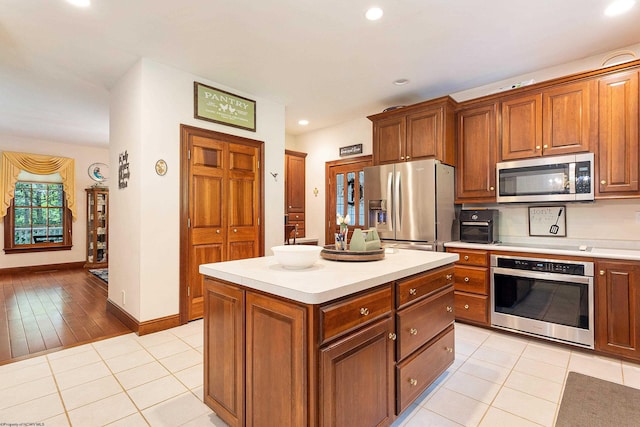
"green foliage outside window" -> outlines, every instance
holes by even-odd
[[[16,185],[14,198],[15,220],[14,240],[16,245],[25,245],[48,242],[61,243],[63,239],[63,226],[64,194],[62,184],[42,183],[18,182]]]

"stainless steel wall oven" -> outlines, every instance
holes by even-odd
[[[491,322],[492,326],[587,348],[594,348],[594,301],[593,278],[594,267],[592,262],[529,258],[500,255],[491,255]]]

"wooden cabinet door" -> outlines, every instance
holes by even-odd
[[[595,345],[597,350],[640,360],[640,262],[608,261],[597,261],[596,266],[597,271],[595,299],[596,303],[595,330],[596,330]]]
[[[456,203],[462,203],[475,201],[482,202],[488,202],[495,201],[496,194],[495,189],[496,173],[497,117],[497,104],[493,103],[460,111],[458,115],[458,158],[456,170]]]
[[[306,332],[307,316],[305,307],[289,303],[263,295],[247,292],[246,297],[246,425],[256,427],[262,426],[269,427],[274,426],[295,427],[308,425],[307,360]]]
[[[502,127],[501,148],[501,161],[534,157],[542,155],[542,94],[538,93],[507,100],[502,102],[501,107]]]
[[[226,203],[228,221],[227,242],[227,260],[235,260],[256,257],[260,255],[261,242],[259,230],[260,203],[260,195],[258,166],[259,150],[255,147],[240,144],[228,143],[228,150],[227,187],[228,187]]]
[[[596,196],[621,195],[633,195],[639,193],[639,83],[639,74],[636,70],[616,74],[599,79],[599,137],[597,161],[598,183],[596,187]]]
[[[209,279],[205,279],[205,283],[204,364],[204,402],[209,406],[228,424],[233,427],[243,426],[245,409],[244,404],[245,385],[244,366],[245,355],[244,350],[244,293],[241,289]]]
[[[552,87],[543,91],[543,155],[557,155],[589,151],[597,135],[597,110],[597,83],[594,79]]]
[[[294,153],[289,151],[285,153],[285,167],[286,209],[286,213],[296,212],[301,213],[305,213],[305,161],[306,153]]]
[[[404,116],[399,117],[394,117],[381,120],[374,122],[373,135],[373,159],[374,165],[394,163],[405,160],[406,138],[406,121]]]
[[[406,151],[405,160],[409,161],[428,158],[441,158],[443,151],[443,113],[442,108],[434,108],[429,110],[413,114],[407,116],[406,120],[407,130]]]
[[[394,418],[395,389],[394,384],[394,342],[389,336],[393,331],[393,322],[391,318],[386,318],[320,350],[320,426],[345,427],[359,426],[364,427],[390,425]]]

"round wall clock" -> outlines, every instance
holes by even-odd
[[[163,160],[161,159],[157,161],[155,165],[155,170],[158,175],[163,176],[166,174],[168,168],[166,162]]]
[[[88,170],[88,174],[91,179],[96,182],[101,183],[108,179],[109,169],[108,165],[101,163],[94,163],[89,166]]]

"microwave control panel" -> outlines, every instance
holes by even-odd
[[[583,162],[576,162],[576,180],[575,185],[576,193],[581,194],[587,194],[591,192],[591,179],[590,162],[587,161]]]

